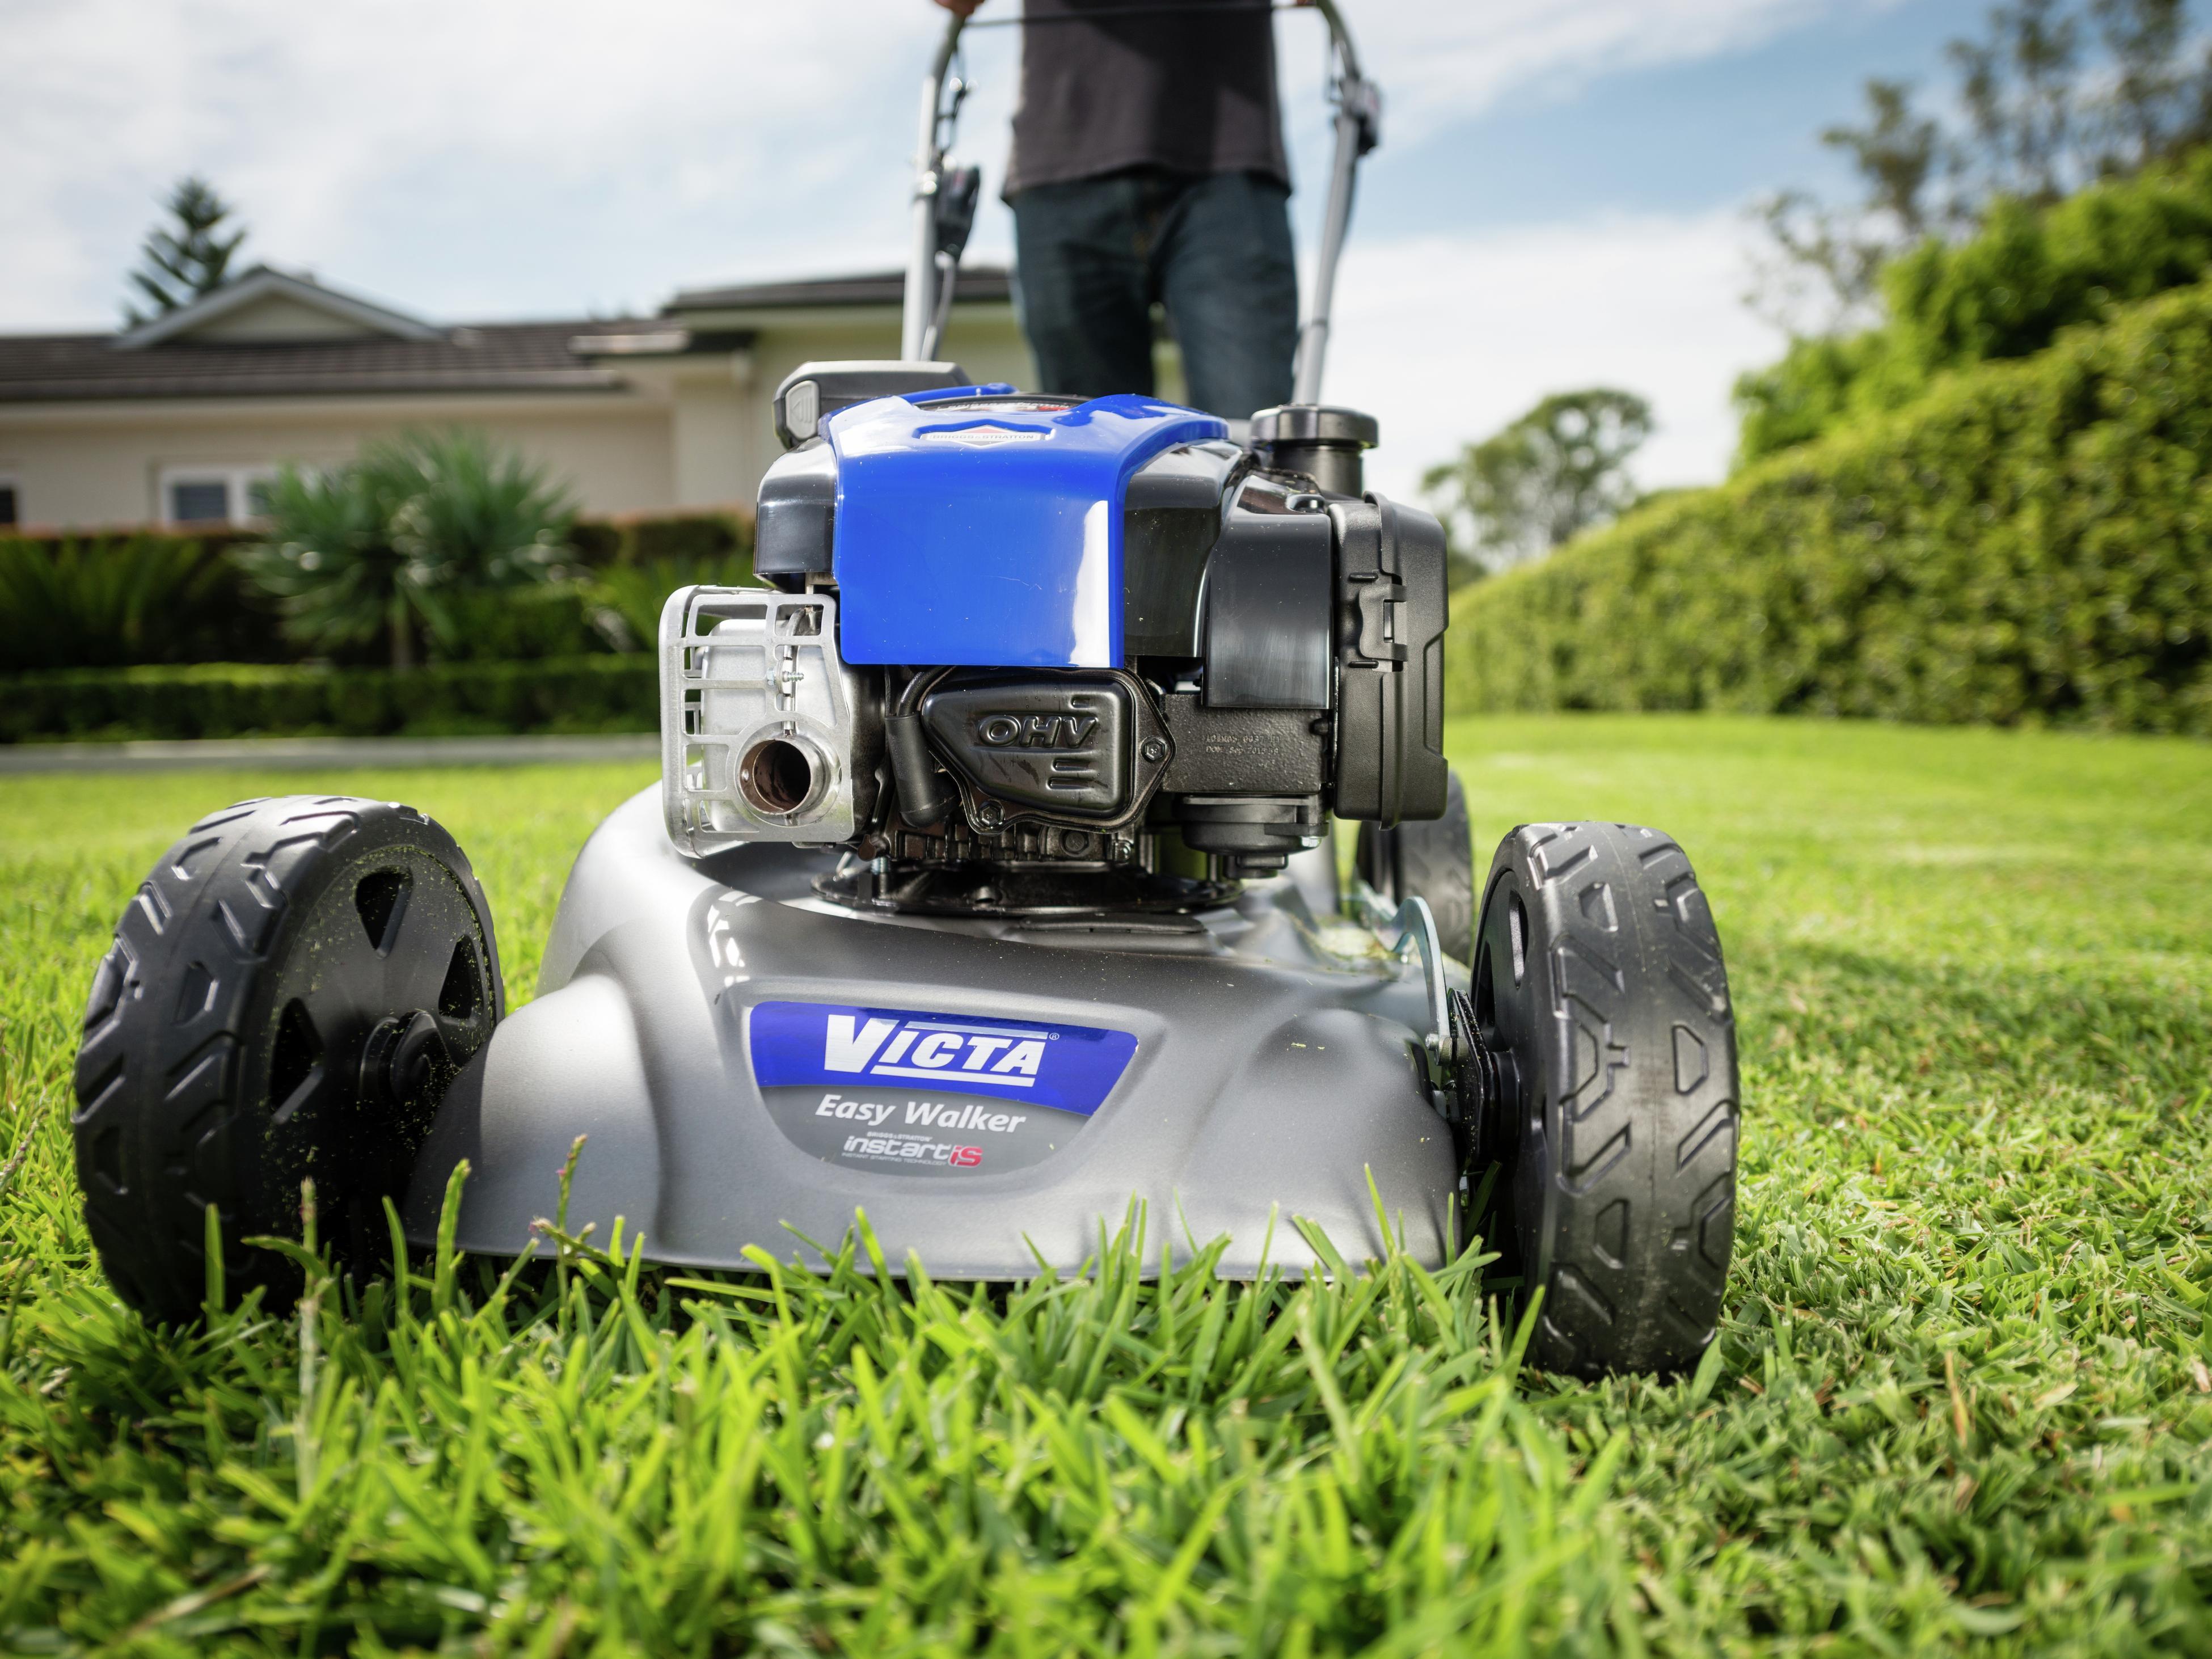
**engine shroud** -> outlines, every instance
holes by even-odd
[[[841,903],[953,915],[1184,915],[1320,842],[1333,815],[1392,823],[1443,811],[1443,534],[1428,514],[1317,483],[1357,483],[1357,447],[1317,468],[1310,450],[1233,445],[1215,417],[1146,398],[1056,398],[944,385],[948,365],[917,366],[908,390],[886,396],[897,365],[811,366],[799,374],[829,413],[769,471],[762,485],[755,571],[801,611],[748,608],[742,590],[696,590],[671,601],[663,637],[668,819],[680,847],[696,856],[752,838],[840,848],[848,854],[821,890]],[[1255,430],[1341,430],[1371,442],[1372,422],[1273,420]]]

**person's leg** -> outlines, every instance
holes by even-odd
[[[1014,198],[1017,285],[1023,325],[1035,358],[1040,393],[1090,396],[1153,391],[1148,268],[1149,227],[1143,222],[1144,191],[1138,176],[1121,174],[1031,187]]]
[[[1258,174],[1232,172],[1194,180],[1176,202],[1154,258],[1160,290],[1182,356],[1189,398],[1194,406],[1236,420],[1291,399],[1297,326],[1297,278],[1287,209],[1288,192],[1279,182]]]

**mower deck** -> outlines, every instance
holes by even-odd
[[[743,1269],[748,1246],[815,1264],[864,1210],[895,1273],[912,1251],[940,1279],[1001,1279],[1079,1267],[1135,1198],[1179,1258],[1225,1233],[1224,1274],[1308,1268],[1320,1260],[1291,1219],[1316,1225],[1346,1258],[1376,1256],[1385,1246],[1376,1202],[1417,1260],[1440,1262],[1451,1249],[1448,1203],[1459,1177],[1451,1133],[1431,1103],[1423,1042],[1431,1021],[1424,978],[1333,911],[1334,874],[1326,845],[1229,904],[1188,916],[951,918],[854,912],[816,893],[835,856],[763,842],[694,863],[671,848],[654,788],[618,807],[582,849],[555,924],[535,1000],[507,1018],[452,1085],[415,1170],[404,1215],[410,1239],[430,1243],[452,1168],[468,1159],[457,1241],[465,1249],[510,1255],[529,1249],[557,1203],[557,1174],[576,1135],[586,1135],[567,1212],[569,1228],[642,1237],[651,1261]],[[886,1066],[884,1056],[998,1055],[1001,1067],[1031,1036],[1082,1089],[1104,1085],[1093,1110],[1058,1110],[1006,1087],[961,1088],[961,1071]],[[824,1008],[851,1009],[805,1053]],[[901,1049],[910,1021],[941,1036]]]

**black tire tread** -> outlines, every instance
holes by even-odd
[[[215,1205],[222,1223],[226,1280],[234,1291],[280,1282],[279,1258],[240,1245],[246,1233],[300,1231],[298,1214],[274,1213],[254,1182],[255,1107],[240,1099],[242,1050],[250,1039],[257,974],[283,945],[287,920],[320,870],[373,839],[396,835],[447,860],[463,880],[482,920],[493,1017],[504,1006],[488,909],[462,853],[443,830],[410,806],[345,797],[292,796],[243,801],[200,819],[159,860],[125,910],[90,988],[74,1073],[73,1134],[88,1229],[112,1285],[151,1319],[189,1319],[204,1300],[205,1209]]]
[[[1716,1329],[1731,1250],[1740,1099],[1733,1015],[1717,928],[1686,854],[1670,836],[1638,826],[1584,823],[1522,825],[1500,845],[1488,891],[1504,871],[1516,873],[1531,909],[1529,951],[1544,943],[1557,1046],[1547,1057],[1552,1075],[1565,1079],[1557,1098],[1544,1103],[1551,1236],[1546,1249],[1528,1234],[1542,1220],[1522,1211],[1522,1261],[1542,1279],[1546,1297],[1530,1358],[1542,1369],[1582,1373],[1676,1370],[1693,1364]]]

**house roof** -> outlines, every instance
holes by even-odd
[[[904,292],[904,271],[894,270],[841,276],[681,290],[663,309],[665,315],[691,311],[807,309],[829,307],[898,307]],[[960,268],[955,289],[955,303],[1006,302],[1011,298],[1011,276],[1006,267],[993,265],[964,265]]]
[[[625,384],[621,374],[577,349],[634,335],[667,337],[667,325],[655,319],[480,325],[436,332],[428,340],[365,336],[294,342],[173,339],[119,350],[116,334],[0,336],[0,403],[71,400],[522,391],[613,391]]]
[[[312,276],[258,264],[191,302],[131,328],[112,339],[113,347],[123,351],[143,349],[173,340],[199,337],[275,343],[363,337],[431,342],[443,332],[428,322],[317,282]]]
[[[0,336],[0,404],[69,401],[508,392],[611,392],[623,387],[623,365],[639,359],[741,349],[770,319],[726,314],[897,307],[904,281],[899,271],[683,291],[656,318],[489,324],[441,328],[292,273],[259,265],[195,303],[121,333]],[[955,303],[1006,302],[1011,293],[1006,269],[982,264],[961,270]]]

